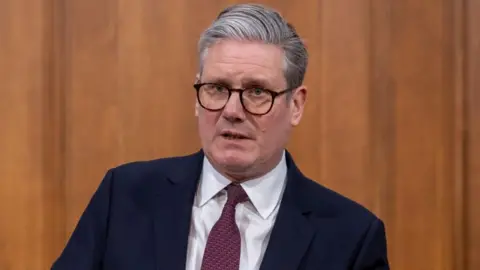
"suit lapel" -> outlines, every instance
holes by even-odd
[[[157,265],[157,269],[163,269],[176,270],[185,269],[192,206],[199,177],[200,177],[203,154],[200,152],[195,155],[186,158],[185,162],[172,162],[167,173],[171,176],[167,179],[156,179],[154,184],[151,208],[153,212],[154,224],[155,253]]]
[[[155,255],[158,269],[181,270],[185,269],[192,208],[197,185],[201,172],[204,153],[201,151],[180,161],[171,160],[169,164],[166,164],[163,172],[153,177],[149,192],[151,194],[150,207],[154,222]],[[288,168],[287,183],[279,211],[260,270],[297,269],[315,233],[308,220],[308,202],[302,198],[308,190],[302,189],[302,183],[306,180],[296,167],[289,153],[287,151],[287,164]],[[165,180],[165,174],[170,175]]]
[[[298,266],[312,239],[314,232],[304,217],[294,209],[287,205],[284,205],[283,209],[279,212],[276,223],[273,229],[271,237],[260,269],[263,270],[288,269],[297,269]]]
[[[315,231],[308,220],[309,209],[303,203],[302,182],[306,180],[297,169],[289,153],[287,151],[287,164],[288,168],[287,183],[278,214],[260,270],[293,269],[297,269],[315,233]]]

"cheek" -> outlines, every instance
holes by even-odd
[[[216,123],[218,118],[216,114],[211,112],[207,112],[200,110],[199,113],[198,118],[198,122],[200,134],[202,137],[202,139],[207,139],[207,138],[212,136],[215,132],[216,127]]]
[[[263,139],[262,141],[267,144],[269,143],[273,143],[277,138],[280,134],[279,135],[280,130],[278,126],[273,122],[268,122],[264,124],[263,124],[261,128],[261,135]]]
[[[269,148],[274,147],[279,145],[279,141],[283,141],[286,134],[288,122],[285,114],[277,112],[267,117],[257,120],[258,125],[258,129],[261,137],[261,144],[265,147]]]

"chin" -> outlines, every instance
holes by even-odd
[[[256,151],[249,151],[238,149],[217,149],[213,151],[212,156],[215,161],[219,165],[223,167],[228,171],[235,172],[235,173],[239,172],[243,172],[254,165],[256,160]]]

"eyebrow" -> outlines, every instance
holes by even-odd
[[[257,77],[258,78],[253,78],[249,77],[251,78],[244,78],[240,81],[243,87],[254,86],[264,87],[269,88],[267,87],[272,87],[271,83],[267,80],[266,79]],[[216,83],[228,86],[232,86],[232,84],[233,84],[231,80],[226,78],[216,77],[218,78],[212,78],[208,80],[209,82]]]
[[[264,87],[269,88],[267,87],[272,87],[272,86],[269,81],[263,78],[258,78],[258,77],[256,78],[246,78],[242,79],[242,85],[244,85],[251,86],[251,85]]]

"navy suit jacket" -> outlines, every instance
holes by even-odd
[[[53,270],[185,270],[188,239],[192,207],[197,185],[201,171],[204,153],[200,151],[189,156],[168,158],[127,164],[109,170],[82,215],[64,250],[52,266]],[[389,269],[387,258],[385,230],[383,222],[362,206],[334,192],[303,176],[294,163],[291,156],[287,151],[287,182],[281,205],[260,270],[342,270],[346,269],[363,270],[369,269],[382,270]]]

